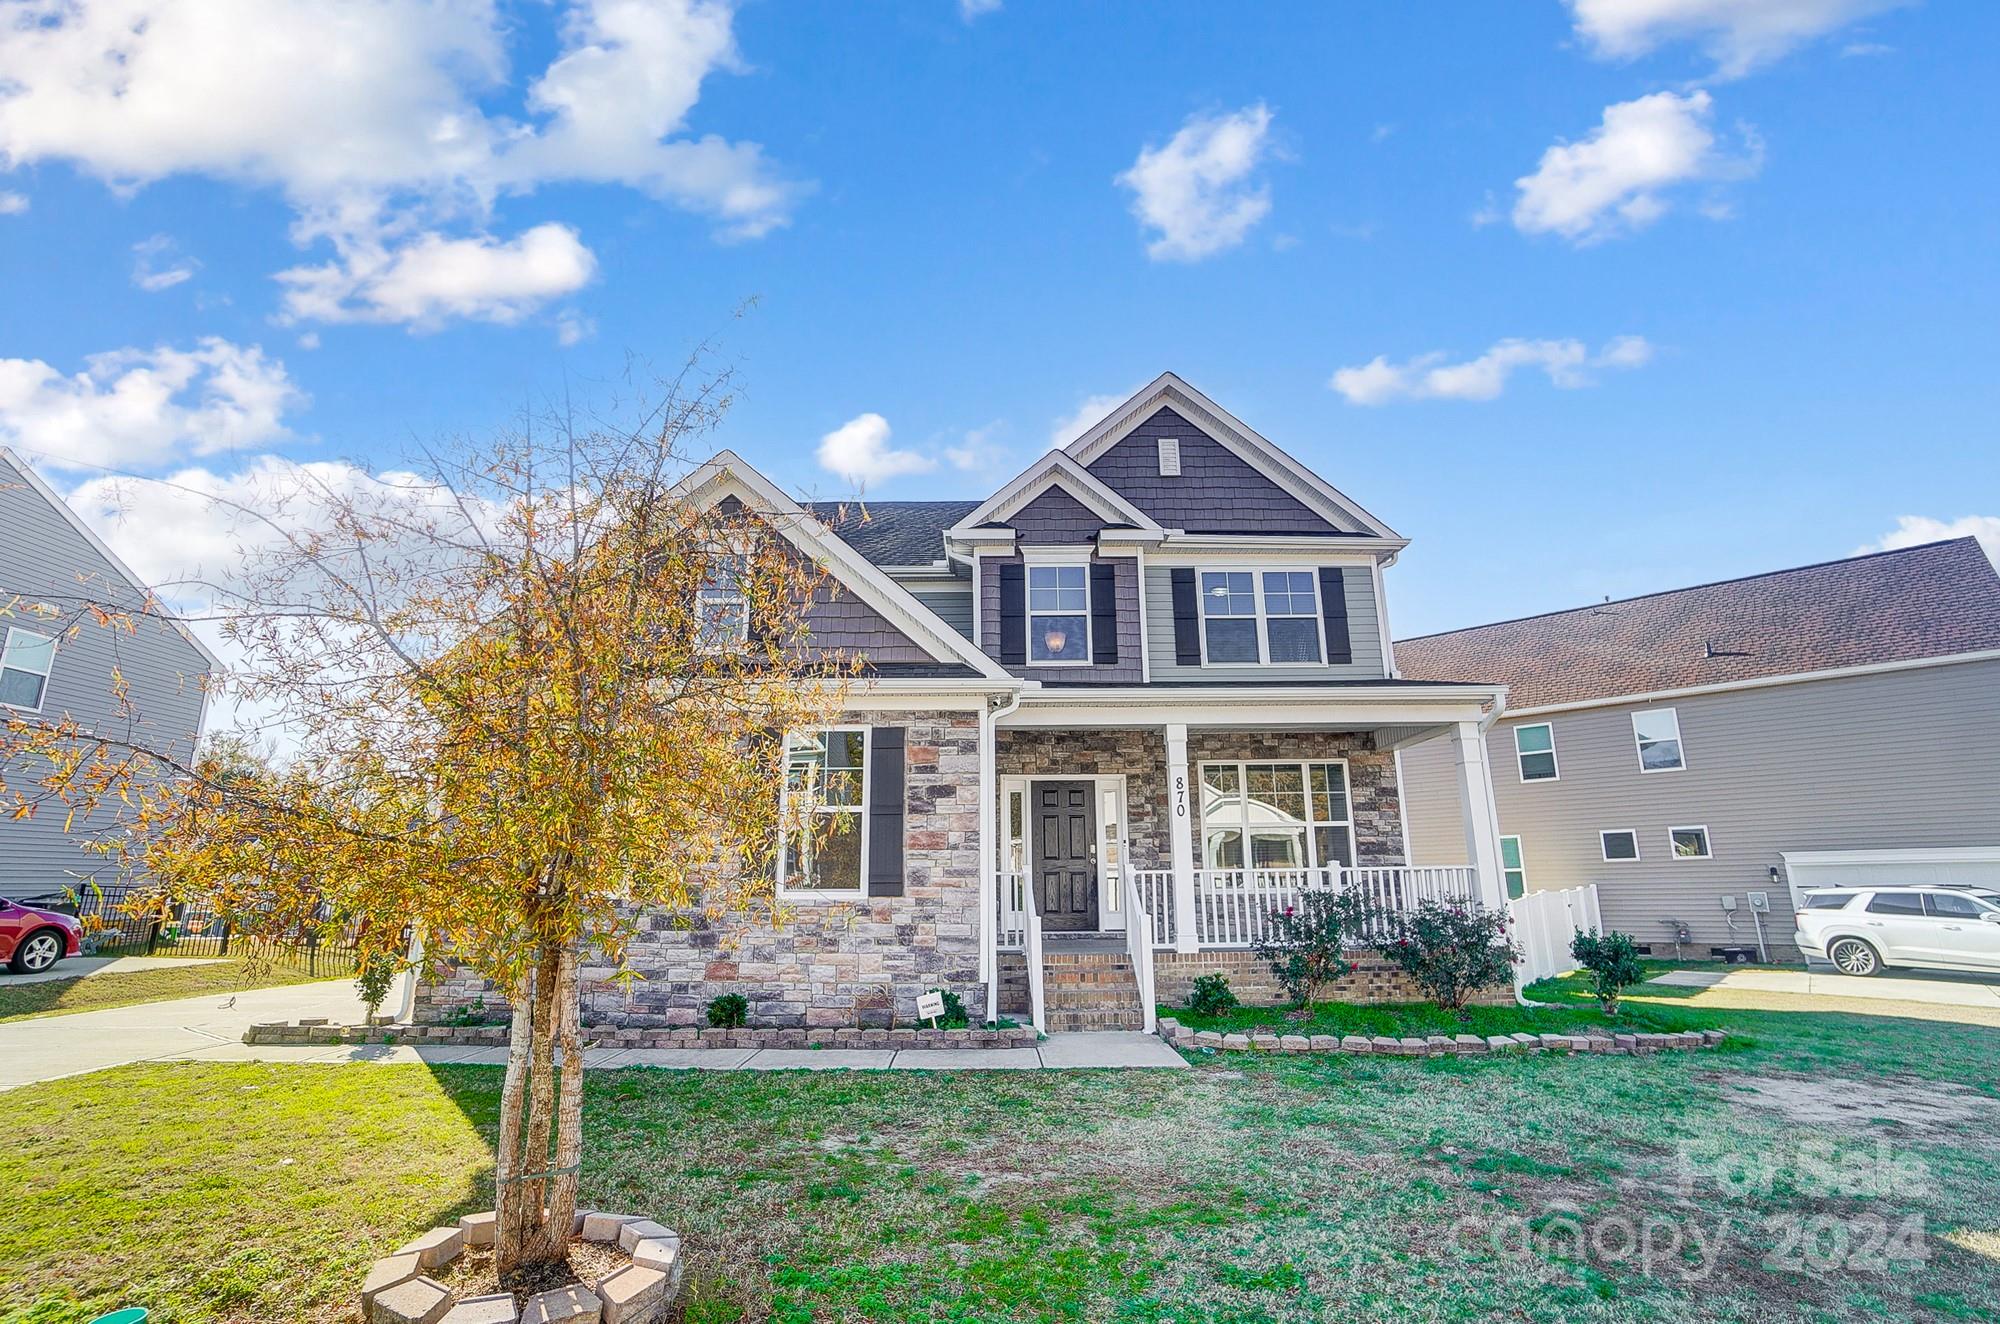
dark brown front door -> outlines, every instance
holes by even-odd
[[[1058,931],[1095,930],[1100,926],[1095,851],[1094,785],[1091,781],[1037,782],[1033,783],[1034,823],[1033,872],[1039,909],[1045,929]]]

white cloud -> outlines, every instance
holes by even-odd
[[[1856,549],[1856,554],[1895,549],[1968,536],[1977,538],[1995,565],[2000,567],[2000,516],[1965,516],[1948,522],[1929,517],[1905,515],[1898,517],[1897,527],[1874,542]]]
[[[1366,364],[1338,369],[1328,384],[1352,405],[1376,406],[1399,400],[1444,399],[1483,401],[1499,397],[1513,374],[1520,369],[1540,370],[1558,388],[1573,389],[1592,384],[1594,370],[1637,368],[1651,361],[1654,347],[1641,336],[1619,336],[1592,355],[1581,341],[1502,339],[1476,358],[1450,364],[1441,350],[1396,364],[1379,355]]]
[[[945,448],[944,456],[952,467],[962,472],[983,475],[997,475],[1010,466],[1011,451],[995,438],[1004,430],[1003,424],[997,421],[968,431],[960,442]]]
[[[596,335],[596,322],[575,309],[565,309],[556,317],[557,343],[564,347],[573,346]]]
[[[1241,243],[1247,232],[1271,211],[1269,188],[1252,178],[1268,152],[1272,112],[1260,102],[1236,112],[1211,116],[1192,115],[1164,146],[1143,148],[1133,166],[1115,178],[1116,183],[1133,191],[1132,211],[1146,229],[1157,233],[1146,248],[1154,260],[1195,261]]]
[[[1713,102],[1708,92],[1698,90],[1684,95],[1664,91],[1606,107],[1600,125],[1579,142],[1554,144],[1545,151],[1535,172],[1516,181],[1518,195],[1511,214],[1514,225],[1524,233],[1554,233],[1583,245],[1642,228],[1659,219],[1670,207],[1662,192],[1692,182],[1742,177],[1758,169],[1758,145],[1746,128],[1749,150],[1743,158],[1732,161],[1719,152],[1709,123]]]
[[[823,436],[817,451],[818,462],[830,473],[861,488],[906,474],[922,473],[936,469],[936,459],[911,451],[901,451],[890,448],[891,427],[879,413],[868,412],[858,416]]]
[[[157,234],[133,246],[134,264],[132,279],[135,285],[146,292],[159,292],[180,284],[191,278],[200,265],[198,261],[179,254],[172,238],[164,234]]]
[[[1126,392],[1106,394],[1094,394],[1087,397],[1069,414],[1055,420],[1050,430],[1049,443],[1051,449],[1065,447],[1101,421],[1118,406],[1124,403],[1138,388]]]
[[[339,240],[337,262],[282,271],[276,277],[285,287],[281,321],[409,323],[413,330],[431,330],[454,317],[510,324],[546,302],[569,295],[592,279],[597,259],[569,226],[546,222],[507,242],[485,235],[453,239],[429,231],[395,247],[372,241]]]
[[[756,145],[689,133],[686,122],[710,73],[738,69],[731,0],[565,0],[557,14],[559,40],[556,58],[518,90],[510,76],[508,38],[517,16],[488,0],[19,0],[0,48],[0,159],[11,166],[66,160],[124,192],[175,174],[199,174],[278,189],[300,214],[293,236],[304,246],[331,239],[338,248],[388,250],[438,237],[447,227],[484,226],[498,197],[564,181],[623,185],[712,218],[723,238],[753,237],[784,223],[800,189],[776,175]],[[521,117],[489,112],[487,104],[519,97]],[[426,314],[450,307],[448,299],[414,301]],[[491,301],[473,297],[474,316],[490,315]],[[494,241],[474,232],[470,243],[492,248]]]
[[[963,21],[969,23],[984,15],[999,11],[1003,6],[1003,0],[958,0],[959,13]]]
[[[265,357],[261,349],[209,336],[187,351],[162,345],[149,350],[123,349],[90,357],[83,371],[67,377],[40,360],[0,359],[0,440],[19,448],[42,466],[61,469],[145,467],[185,452],[201,455],[277,441],[290,435],[283,417],[306,403],[306,396],[292,383],[282,362]]]
[[[1568,0],[1576,31],[1601,59],[1632,59],[1674,42],[1695,39],[1716,63],[1720,77],[1738,77],[1804,43],[1863,17],[1895,7],[1907,0]]]
[[[22,215],[29,210],[30,200],[27,196],[18,192],[0,190],[0,216]]]

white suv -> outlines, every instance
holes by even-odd
[[[1888,966],[1978,972],[2000,972],[2000,893],[1988,889],[1912,886],[1814,888],[1805,892],[1797,917],[1796,944],[1806,956],[1828,961],[1844,974],[1862,976],[1878,974]]]

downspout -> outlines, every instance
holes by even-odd
[[[980,936],[980,971],[987,984],[986,1019],[990,1024],[998,1021],[997,905],[998,901],[996,806],[997,720],[1014,712],[1022,702],[1019,689],[997,707],[982,701],[980,716],[979,806],[980,878],[978,892],[981,899]]]

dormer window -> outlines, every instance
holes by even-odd
[[[1164,476],[1179,476],[1181,472],[1180,446],[1178,438],[1162,436],[1157,440],[1159,475]]]

